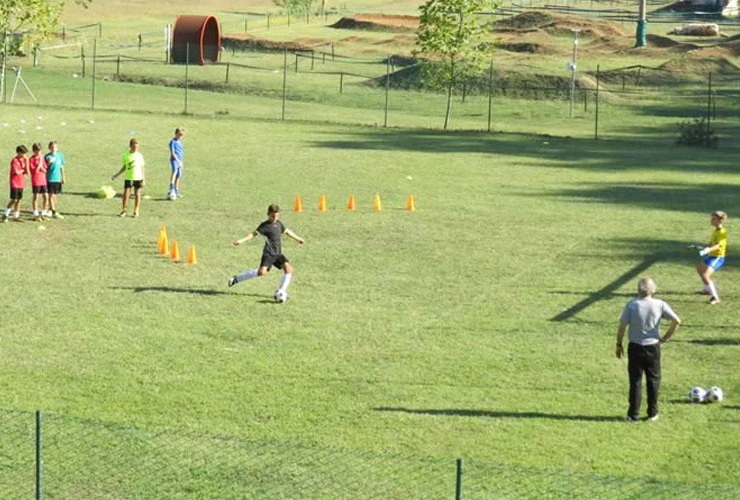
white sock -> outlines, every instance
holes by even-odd
[[[9,217],[11,213],[11,209],[7,208],[6,208],[4,212],[5,217]]]
[[[247,271],[241,274],[237,275],[236,276],[236,282],[238,283],[258,276],[258,270],[256,269],[251,269]]]
[[[716,286],[713,281],[709,283],[708,288],[709,286],[709,291],[712,297],[716,299],[720,299],[719,298],[718,292]]]
[[[39,215],[38,210],[33,210],[33,214],[32,212],[33,217],[38,217]]]
[[[283,291],[283,292],[287,292],[288,287],[292,278],[292,274],[290,273],[285,273],[282,278],[279,289]]]
[[[17,210],[14,214],[14,218],[18,219],[20,216],[20,212],[18,211]]]

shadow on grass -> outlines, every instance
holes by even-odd
[[[659,255],[653,255],[647,257],[642,261],[605,286],[601,289],[592,293],[587,297],[569,308],[568,308],[552,318],[551,321],[565,321],[588,307],[598,301],[607,299],[613,296],[617,290],[643,273],[659,260]]]
[[[599,169],[612,172],[639,170],[648,167],[652,170],[687,172],[736,173],[740,168],[734,160],[738,150],[717,150],[677,148],[674,141],[647,139],[636,134],[631,138],[602,141],[545,136],[461,131],[450,132],[414,129],[395,129],[391,130],[369,130],[345,132],[340,139],[316,141],[311,145],[318,148],[365,151],[402,151],[428,153],[473,153],[522,158],[531,158],[540,166],[548,163],[557,168],[566,168],[592,171]],[[646,151],[652,151],[647,162]]]
[[[703,339],[681,340],[681,342],[706,346],[740,346],[740,339],[732,338],[720,338],[716,339]],[[710,327],[713,329],[716,327]]]
[[[111,287],[112,289],[121,290],[128,290],[137,293],[157,292],[166,293],[182,293],[209,296],[234,295],[248,295],[260,297],[260,295],[252,294],[240,294],[232,292],[221,291],[210,289],[202,289],[182,288],[159,286],[153,287]]]
[[[566,415],[537,412],[516,412],[475,410],[459,409],[414,409],[399,407],[375,407],[372,411],[383,412],[391,412],[438,416],[452,416],[473,417],[496,418],[548,419],[555,420],[583,421],[600,422],[612,422],[623,421],[623,417],[590,415]]]

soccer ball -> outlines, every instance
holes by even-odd
[[[287,292],[284,291],[280,289],[279,289],[274,292],[273,297],[276,303],[284,303],[287,301],[288,297]]]
[[[689,393],[689,398],[692,403],[702,403],[706,401],[707,396],[707,392],[704,388],[698,387],[693,387]]]
[[[724,397],[723,390],[717,386],[713,386],[708,390],[706,398],[707,402],[718,402],[722,401]]]
[[[109,185],[105,185],[100,187],[96,194],[97,198],[108,199],[113,198],[116,194],[114,189],[110,186]]]
[[[168,193],[168,198],[169,200],[174,201],[177,199],[177,195],[176,192],[173,191]]]

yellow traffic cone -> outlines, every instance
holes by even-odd
[[[377,212],[381,211],[382,207],[380,198],[379,194],[376,194],[374,198],[373,206],[373,210]]]
[[[170,251],[169,253],[169,248],[168,239],[166,233],[162,235],[162,240],[160,249],[160,253],[162,256],[169,257]]]
[[[415,210],[415,203],[414,196],[410,194],[409,193],[406,204],[406,208],[408,212],[414,212]]]
[[[326,212],[327,210],[327,203],[325,194],[320,196],[319,205],[319,211],[322,212]]]
[[[298,213],[302,212],[302,201],[299,195],[295,196],[294,205],[294,212]]]
[[[192,265],[193,265],[197,264],[197,260],[195,248],[193,244],[192,243],[189,247],[188,254],[187,264]]]
[[[347,207],[349,211],[355,211],[356,205],[356,201],[355,196],[356,195],[352,194],[349,197]]]
[[[171,257],[173,261],[177,261],[181,260],[180,250],[179,245],[176,240],[173,240],[172,246]]]

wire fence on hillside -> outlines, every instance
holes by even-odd
[[[511,466],[473,459],[423,457],[389,452],[330,448],[292,443],[260,442],[229,435],[208,435],[174,429],[158,430],[73,418],[53,413],[0,411],[0,431],[3,437],[0,453],[0,497],[6,500],[84,498],[88,500],[115,498],[157,499],[219,499],[263,498],[344,499],[454,499],[587,498],[614,499],[646,497],[671,500],[696,498],[733,499],[740,495],[740,485],[714,484],[705,481],[681,483],[634,477],[612,477],[554,468],[547,470]]]

